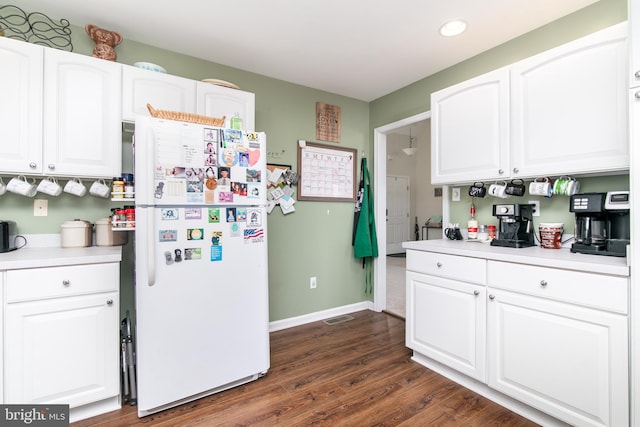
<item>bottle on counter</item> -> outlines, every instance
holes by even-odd
[[[476,209],[473,200],[473,198],[471,203],[470,210],[470,218],[468,221],[468,239],[476,239],[478,238],[477,233],[478,235],[478,222],[475,218]]]

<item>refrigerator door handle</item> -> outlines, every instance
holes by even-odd
[[[146,222],[147,224],[147,228],[146,232],[147,236],[147,264],[148,286],[153,286],[155,283],[155,243],[154,239],[155,227],[155,214],[154,209],[150,208],[148,210],[150,211]]]

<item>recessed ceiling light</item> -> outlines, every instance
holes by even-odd
[[[450,37],[458,35],[465,31],[467,26],[466,22],[462,20],[456,20],[445,23],[440,29],[440,34],[443,36]]]

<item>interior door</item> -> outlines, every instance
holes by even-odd
[[[386,223],[387,245],[387,254],[391,254],[404,252],[402,246],[402,242],[409,240],[409,211],[410,207],[409,190],[410,178],[407,176],[399,176],[387,175],[387,208]]]

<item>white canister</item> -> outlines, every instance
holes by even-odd
[[[96,220],[95,226],[96,236],[96,246],[118,246],[125,245],[128,241],[128,233],[123,231],[114,231],[112,228],[112,223],[111,218],[103,218]]]
[[[93,226],[91,222],[77,219],[69,221],[65,221],[61,226],[61,245],[63,248],[88,247],[92,245],[92,236]]]

